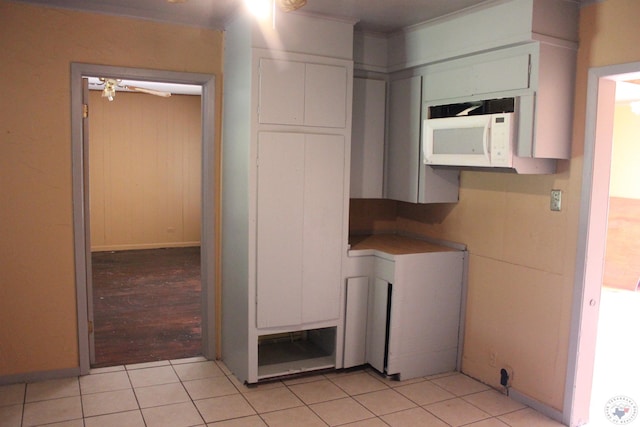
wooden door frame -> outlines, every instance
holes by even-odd
[[[202,104],[201,109],[202,125],[201,248],[202,352],[207,359],[214,359],[216,355],[215,274],[215,230],[216,218],[215,203],[216,187],[215,183],[216,171],[215,144],[215,75],[120,67],[81,63],[71,63],[71,110],[72,162],[73,218],[75,272],[77,307],[79,367],[81,376],[90,371],[89,308],[88,297],[91,283],[89,263],[91,262],[88,235],[89,214],[87,202],[88,190],[85,186],[89,171],[85,161],[88,150],[83,139],[82,94],[82,78],[88,76],[107,76],[120,79],[141,80],[197,85],[202,87]]]

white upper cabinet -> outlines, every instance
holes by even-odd
[[[266,124],[295,125],[318,127],[345,128],[346,124],[347,99],[346,94],[348,73],[346,67],[334,65],[319,64],[263,58],[260,61],[259,113],[259,123]]]
[[[268,59],[262,58],[260,64],[259,105],[259,123],[298,125],[304,124],[305,64],[300,62]]]
[[[425,88],[425,101],[455,98],[498,92],[528,88],[530,81],[529,75],[530,63],[530,56],[525,53],[504,58],[487,58],[479,59],[475,57],[470,60],[449,61],[430,67],[424,76]]]
[[[385,198],[412,203],[453,203],[458,201],[459,179],[459,172],[455,170],[435,169],[423,164],[421,150],[421,124],[422,76],[413,76],[404,79],[392,80],[390,84],[388,123],[389,128],[386,152]]]
[[[385,128],[386,88],[386,82],[382,80],[355,78],[353,92],[353,108],[351,153],[350,192],[351,198],[373,198],[377,199],[383,197],[383,183]]]
[[[305,83],[304,100],[305,110],[305,125],[310,126],[340,128],[346,127],[346,110],[347,72],[346,67],[322,64],[306,64],[305,69]]]
[[[385,197],[389,199],[417,203],[420,165],[420,140],[421,102],[422,80],[420,76],[414,76],[409,78],[392,81],[390,85],[389,116],[389,137],[387,155],[386,189]]]

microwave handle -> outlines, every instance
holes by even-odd
[[[485,152],[488,158],[491,153],[490,152],[489,136],[490,138],[490,123],[489,121],[489,125],[485,126],[484,131],[483,140],[483,144],[484,154]]]

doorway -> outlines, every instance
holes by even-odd
[[[640,378],[640,350],[633,338],[637,333],[637,328],[640,323],[640,293],[637,288],[640,277],[640,265],[637,260],[640,253],[640,194],[638,166],[640,162],[640,147],[637,142],[640,136],[639,83],[624,81],[616,81],[616,94],[611,148],[612,152],[607,221],[605,257],[599,313],[589,426],[620,425],[640,426],[638,407],[640,403],[640,383],[634,379]]]
[[[594,425],[640,425],[640,420],[637,416],[634,421],[627,415],[637,411],[640,390],[626,387],[634,376],[625,375],[618,384],[611,378],[602,382],[602,375],[615,375],[613,368],[624,368],[619,361],[613,362],[619,366],[606,361],[606,352],[598,351],[598,344],[603,349],[617,332],[615,328],[637,327],[637,325],[621,324],[611,314],[611,307],[615,302],[608,290],[603,292],[603,285],[608,224],[616,94],[618,83],[640,78],[640,63],[631,63],[590,69],[588,79],[583,172],[574,294],[569,353],[571,358],[568,365],[563,421],[569,426]],[[637,359],[635,365],[627,366],[627,374],[637,366]],[[613,311],[621,311],[622,307],[614,307]]]
[[[78,322],[80,369],[82,374],[88,373],[91,364],[94,347],[93,324],[93,300],[91,251],[92,247],[89,188],[89,154],[87,121],[82,116],[85,92],[82,81],[85,76],[108,76],[116,79],[196,85],[202,88],[201,103],[201,166],[200,253],[201,290],[200,295],[202,342],[202,354],[207,358],[215,358],[215,320],[214,309],[215,305],[214,262],[214,223],[215,219],[214,202],[215,187],[214,138],[214,113],[215,85],[214,76],[190,73],[180,73],[152,70],[126,68],[74,63],[72,67],[72,112],[79,112],[72,115],[74,230],[76,269],[76,289],[78,305]]]
[[[91,368],[185,358],[201,355],[200,294],[201,145],[201,86],[125,80],[107,81],[94,76],[88,78],[89,91],[88,138],[89,162],[87,166],[89,177],[91,268],[91,298],[88,302],[93,305],[93,344],[91,354]]]

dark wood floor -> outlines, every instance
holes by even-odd
[[[97,252],[92,255],[95,345],[96,360],[92,367],[101,367],[191,357],[201,354],[201,308],[200,247],[110,252]]]

